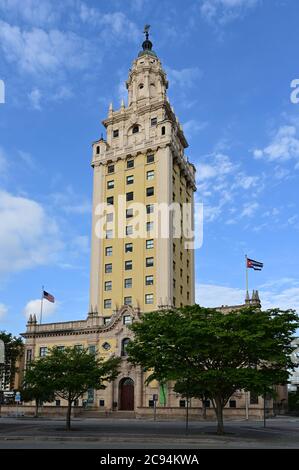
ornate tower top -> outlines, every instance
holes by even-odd
[[[146,54],[148,54],[152,56],[157,57],[156,53],[153,51],[152,50],[153,43],[149,40],[149,33],[150,25],[145,25],[144,29],[145,39],[142,45],[143,50],[139,52],[138,57],[140,57]]]

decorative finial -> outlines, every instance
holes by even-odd
[[[125,108],[125,105],[124,100],[122,97],[121,104],[121,108]]]
[[[148,40],[149,36],[149,32],[150,26],[151,25],[147,24],[144,26],[144,33],[146,37],[146,40]]]

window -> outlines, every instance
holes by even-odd
[[[134,134],[139,132],[139,127],[140,126],[137,125],[133,126],[132,131],[133,135]]]
[[[134,182],[134,176],[132,175],[130,175],[126,177],[126,181],[127,185],[135,183]]]
[[[229,407],[232,408],[236,408],[236,400],[229,400]]]
[[[108,174],[114,173],[114,165],[108,165]]]
[[[41,357],[45,357],[47,353],[47,347],[40,347],[39,356]]]
[[[154,226],[154,222],[152,221],[150,221],[146,223],[146,229],[148,232],[152,231]]]
[[[155,403],[154,400],[150,400],[148,401],[148,405],[150,408],[154,408],[155,405],[153,404]]]
[[[145,297],[145,304],[153,304],[154,302],[154,295],[152,294],[146,294]]]
[[[146,210],[147,214],[153,213],[154,211],[154,206],[153,204],[150,204],[146,205]]]
[[[111,347],[111,346],[108,342],[104,342],[102,345],[102,348],[106,350],[107,352]],[[107,316],[106,318],[108,318]]]
[[[111,180],[107,181],[107,189],[113,189],[114,187],[114,180]]]
[[[60,400],[55,400],[55,406],[59,407],[60,406],[61,402]]]
[[[104,317],[103,321],[104,319],[104,325],[108,325],[110,323],[111,319],[111,317]]]
[[[126,233],[127,237],[128,235],[132,235],[133,233],[133,226],[126,226]]]
[[[180,293],[182,296],[183,292],[183,286],[180,286]]]
[[[173,176],[172,181],[173,179],[173,184],[175,184],[175,176]]]
[[[154,240],[152,239],[148,239],[150,240],[146,240],[146,249],[150,249],[154,248]]]
[[[106,247],[105,250],[105,255],[108,256],[112,256],[113,252],[112,246],[108,246],[110,247]]]
[[[130,324],[132,323],[132,319],[130,315],[124,315],[123,318],[123,324],[126,325]]]
[[[173,297],[173,306],[176,306],[176,299],[177,298]]]
[[[173,279],[173,288],[177,287],[176,286],[176,281],[177,280]]]
[[[112,281],[106,281],[105,284],[105,291],[111,291],[112,289]]]
[[[189,284],[190,278],[191,277],[187,276],[187,284]]]
[[[128,338],[126,338],[122,340],[121,345],[121,356],[127,356],[127,354],[126,350],[127,346],[130,341],[130,339]]]
[[[176,246],[174,242],[173,244],[173,252],[174,254],[176,250]]]
[[[132,260],[127,260],[129,261],[125,261],[125,270],[132,270]]]
[[[62,345],[58,346],[57,345],[57,350],[63,351],[65,347]]]
[[[106,230],[106,239],[112,239],[113,237],[113,230]]]
[[[146,175],[146,179],[149,180],[153,180],[154,178],[154,170],[149,170],[151,171],[147,171]]]
[[[105,405],[105,400],[104,399],[100,399],[99,401],[99,405],[100,407],[104,407]]]
[[[106,201],[107,203],[107,205],[113,205],[114,201],[114,200],[113,196],[109,196],[111,197],[107,197]]]
[[[186,405],[186,401],[184,400],[179,400],[179,405],[182,409],[183,406],[185,409]]]
[[[151,118],[151,126],[156,126],[157,124],[157,118],[155,117],[156,118]]]
[[[32,359],[32,349],[27,349],[26,352],[26,362],[30,362]]]
[[[252,392],[250,392],[250,404],[254,405],[259,403],[259,399],[258,395]]]
[[[187,268],[189,268],[189,264],[190,264],[189,260],[187,260]]]
[[[96,355],[96,346],[94,345],[90,345],[88,346],[89,354],[94,355]]]
[[[147,163],[153,163],[154,161],[154,155],[152,154],[148,155],[147,156]]]
[[[108,213],[106,216],[106,222],[112,222],[113,220],[113,214],[114,216],[113,211],[112,213]]]
[[[165,126],[162,126],[161,131],[161,135],[165,135],[166,131],[166,130]]]
[[[111,299],[105,299],[104,302],[104,308],[106,309],[110,309],[112,307],[112,303]]]
[[[127,168],[134,168],[134,161],[132,158],[131,160],[127,160]]]
[[[132,305],[132,298],[131,296],[128,296],[124,297],[124,305]]]
[[[187,299],[189,302],[190,298],[190,292],[187,292]]]
[[[130,218],[133,217],[133,208],[130,208],[126,210],[126,218]]]
[[[210,408],[210,400],[204,400],[204,405],[206,408]]]
[[[183,275],[183,271],[184,270],[180,269],[180,277],[184,276]]]
[[[173,270],[177,269],[176,268],[176,264],[174,260],[173,262]]]
[[[113,130],[113,137],[115,138],[119,137],[119,130],[117,129],[115,130]]]
[[[146,195],[147,197],[155,195],[154,194],[154,187],[149,187],[147,188],[146,189]]]
[[[133,252],[133,243],[126,243],[125,246],[125,253],[132,252]]]
[[[97,146],[96,149],[96,154],[100,154],[100,146]]]
[[[134,197],[134,193],[133,192],[129,192],[127,193],[126,194],[126,201],[132,201]]]
[[[132,288],[132,278],[126,278],[124,281],[124,287],[127,288]]]
[[[105,273],[112,273],[112,263],[107,263],[109,264],[105,264]]]
[[[183,258],[183,253],[181,251],[180,253],[180,258],[181,262]]]
[[[175,193],[173,193],[173,201],[175,201]]]
[[[145,285],[153,285],[154,283],[154,277],[153,275],[149,275],[145,277]]]
[[[154,259],[153,257],[149,257],[147,258],[146,259],[146,267],[153,267],[154,265]]]

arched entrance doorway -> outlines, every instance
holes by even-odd
[[[134,410],[134,381],[130,378],[126,377],[121,380],[119,384],[120,404],[120,410]]]

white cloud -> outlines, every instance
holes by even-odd
[[[259,207],[259,204],[256,202],[252,202],[244,204],[243,209],[241,213],[241,217],[252,217],[256,211]]]
[[[256,6],[259,2],[259,0],[201,0],[200,4],[200,8],[201,14],[206,21],[217,23],[221,25],[228,23],[238,18],[243,17],[246,12]]]
[[[0,319],[4,317],[7,313],[8,309],[3,303],[0,303]]]
[[[0,191],[0,218],[1,222],[0,241],[0,274],[7,274],[40,265],[48,264],[54,260],[58,251],[62,248],[62,244],[58,228],[55,222],[46,213],[44,209],[40,204],[33,200],[28,198],[15,196],[5,191]]]
[[[61,72],[66,69],[83,69],[93,60],[92,53],[92,48],[89,41],[69,31],[64,32],[54,29],[47,31],[40,28],[33,28],[30,30],[23,30],[17,26],[11,26],[8,22],[0,21],[0,45],[3,51],[5,57],[8,62],[16,63],[20,71],[35,74]]]
[[[183,127],[184,132],[187,137],[190,138],[197,135],[200,132],[207,127],[208,123],[205,121],[199,121],[192,119],[184,123],[182,127]]]
[[[34,160],[32,156],[27,152],[21,151],[23,150],[18,150],[18,154],[21,159],[29,169],[33,170],[36,169],[36,165]]]
[[[51,194],[50,197],[51,204],[58,206],[61,211],[62,209],[65,213],[72,214],[82,214],[91,213],[91,203],[89,200],[80,198],[74,190],[71,185],[66,187],[64,192],[56,192]]]
[[[41,110],[41,104],[40,106],[41,96],[42,96],[40,90],[36,88],[34,88],[28,95],[29,100],[32,106],[35,110]]]
[[[37,299],[33,300],[30,300],[26,305],[23,312],[26,318],[28,319],[30,315],[34,315],[35,313],[38,322],[40,321],[41,299]],[[43,313],[42,311],[43,318],[51,316],[55,311],[57,307],[57,302],[53,303],[49,302],[45,299],[43,302]]]
[[[299,313],[299,282],[295,282],[296,285],[286,286],[282,288],[287,283],[285,278],[283,283],[276,281],[270,281],[265,284],[259,290],[259,294],[263,309],[273,308],[290,309],[295,309]],[[245,299],[245,291],[244,289],[212,284],[197,284],[196,289],[196,302],[201,305],[207,307],[216,307],[224,305],[236,305],[243,304]],[[280,286],[281,290],[277,291]]]
[[[201,163],[197,165],[197,170],[196,174],[198,182],[208,179],[218,177],[222,178],[226,175],[233,172],[236,167],[231,161],[228,156],[220,153],[209,155],[206,159],[207,163]]]
[[[190,68],[176,69],[166,67],[167,75],[170,82],[171,86],[178,86],[182,88],[190,88],[201,78],[203,74],[201,70],[197,67]]]
[[[46,24],[50,24],[54,22],[59,18],[60,14],[59,15],[60,6],[58,2],[55,2],[55,9],[49,1],[45,0],[22,0],[22,3],[18,0],[0,0],[0,10],[4,16],[4,14],[16,20],[22,20],[31,24],[39,25]]]
[[[269,145],[262,149],[255,149],[253,153],[255,158],[259,159],[264,158],[269,161],[283,162],[292,159],[299,160],[299,138],[298,134],[297,129],[294,125],[286,125],[280,127],[274,136],[272,140]]]

